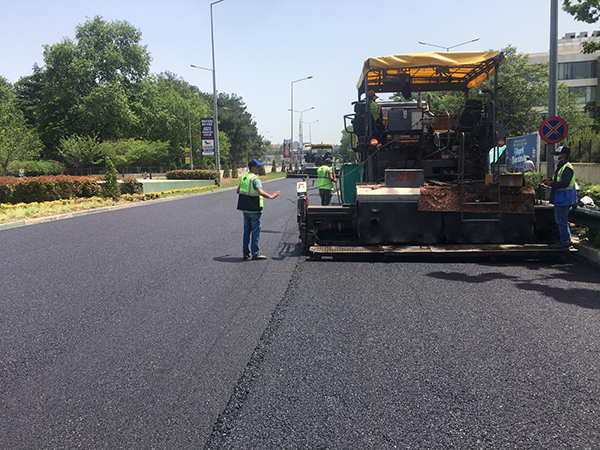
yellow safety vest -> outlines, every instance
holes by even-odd
[[[332,168],[326,165],[322,165],[317,171],[317,177],[318,175],[317,184],[317,189],[330,190],[334,190],[333,183],[329,177],[330,171]]]
[[[259,176],[251,172],[244,175],[241,180],[239,186],[239,193],[237,209],[246,212],[262,212],[263,208],[263,198],[254,187],[253,180]]]

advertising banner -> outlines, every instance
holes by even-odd
[[[202,150],[202,155],[214,155],[215,149],[214,126],[214,118],[206,118],[201,120],[201,128]]]
[[[291,141],[286,139],[284,139],[283,142],[283,157],[286,158],[290,158],[291,150]]]
[[[538,167],[537,159],[538,153],[538,144],[539,134],[532,134],[513,138],[508,138],[506,141],[506,170],[509,172],[523,172],[524,164],[528,155],[531,160]]]

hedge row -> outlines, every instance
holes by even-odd
[[[220,185],[220,174],[215,170],[174,170],[172,171],[166,172],[166,178],[169,179],[188,180],[193,179],[210,180],[210,179],[214,180],[216,185]]]
[[[64,164],[53,160],[41,160],[37,161],[14,161],[10,163],[7,168],[8,174],[14,176],[18,176],[20,169],[24,169],[24,175],[27,177],[33,177],[47,175],[59,175],[65,173],[66,169]]]
[[[89,177],[77,177],[61,175],[55,176],[25,177],[21,178],[13,177],[0,177],[0,203],[22,203],[41,202],[75,198],[88,198],[102,195],[102,190],[97,178]],[[142,185],[134,179],[125,179],[120,185],[122,194],[142,194]]]

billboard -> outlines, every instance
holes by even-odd
[[[202,155],[214,155],[215,153],[214,123],[214,118],[205,118],[201,120],[201,128],[202,150]]]
[[[537,168],[538,164],[539,135],[536,133],[528,135],[506,139],[506,170],[509,172],[523,172],[523,166],[527,156],[532,160]]]
[[[291,140],[285,139],[283,141],[283,157],[286,158],[290,158],[291,150]]]

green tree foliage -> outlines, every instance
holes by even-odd
[[[238,178],[239,174],[238,173],[238,167],[236,162],[232,163],[232,175],[231,173],[232,178]]]
[[[118,181],[118,173],[115,166],[110,158],[106,158],[106,174],[104,178],[104,182],[102,186],[102,193],[103,197],[116,199],[120,197],[120,189]]]
[[[498,120],[506,129],[508,136],[517,136],[535,132],[541,123],[541,117],[539,108],[547,104],[549,71],[547,63],[537,64],[528,64],[528,56],[518,52],[515,47],[509,46],[502,50],[506,59],[499,69],[498,74],[498,104],[497,108]],[[576,128],[588,126],[590,122],[581,111],[577,104],[577,98],[568,92],[568,88],[562,84],[559,88],[558,107],[558,113],[569,119],[570,127]],[[461,92],[428,92],[423,94],[423,99],[427,101],[431,110],[446,111],[458,115],[465,102],[465,95]],[[493,76],[468,92],[468,99],[478,99],[485,102],[490,101],[490,93],[493,89]],[[401,94],[396,94],[395,99],[402,100]]]
[[[575,20],[591,24],[597,22],[600,17],[600,0],[563,0],[563,10],[564,10],[575,18]],[[600,42],[596,41],[588,41],[583,43],[582,42],[583,53],[593,53],[600,50]]]
[[[351,144],[352,134],[343,129],[342,134],[340,146],[338,147],[334,153],[335,158],[344,162],[350,162],[354,160],[354,152]]]
[[[107,22],[101,16],[97,16],[76,28],[75,40],[65,38],[60,43],[44,46],[44,57],[46,68],[42,75],[43,88],[39,108],[39,126],[45,145],[56,148],[61,138],[73,134],[99,134],[100,139],[112,139],[122,137],[137,124],[129,105],[134,102],[139,83],[148,75],[151,58],[145,46],[141,45],[141,31],[124,21]],[[93,129],[90,120],[94,120]]]
[[[65,160],[80,168],[88,168],[100,162],[102,155],[100,144],[95,136],[94,137],[73,135],[69,137],[61,139],[60,143],[59,152]]]
[[[229,94],[219,93],[218,100],[219,129],[228,135],[231,146],[231,152],[230,156],[233,160],[240,161],[245,154],[256,155],[251,157],[261,157],[260,153],[263,143],[258,133],[256,124],[251,115],[247,110],[242,98],[234,94]],[[212,96],[205,94],[204,98],[212,102]]]
[[[226,162],[223,166],[223,178],[230,178],[231,176],[230,170],[229,168],[229,164]]]
[[[102,155],[111,159],[117,167],[136,166],[150,166],[154,165],[167,166],[169,163],[169,143],[160,141],[152,141],[132,139],[124,139],[115,141],[105,141],[100,144],[100,149]]]
[[[277,170],[277,163],[275,158],[273,158],[271,170],[272,173],[275,173]]]
[[[21,160],[32,160],[38,158],[42,149],[42,145],[35,131],[28,126],[22,111],[17,108],[15,96],[10,89],[10,84],[0,76],[0,168],[4,174],[7,173],[8,166],[12,161]]]

